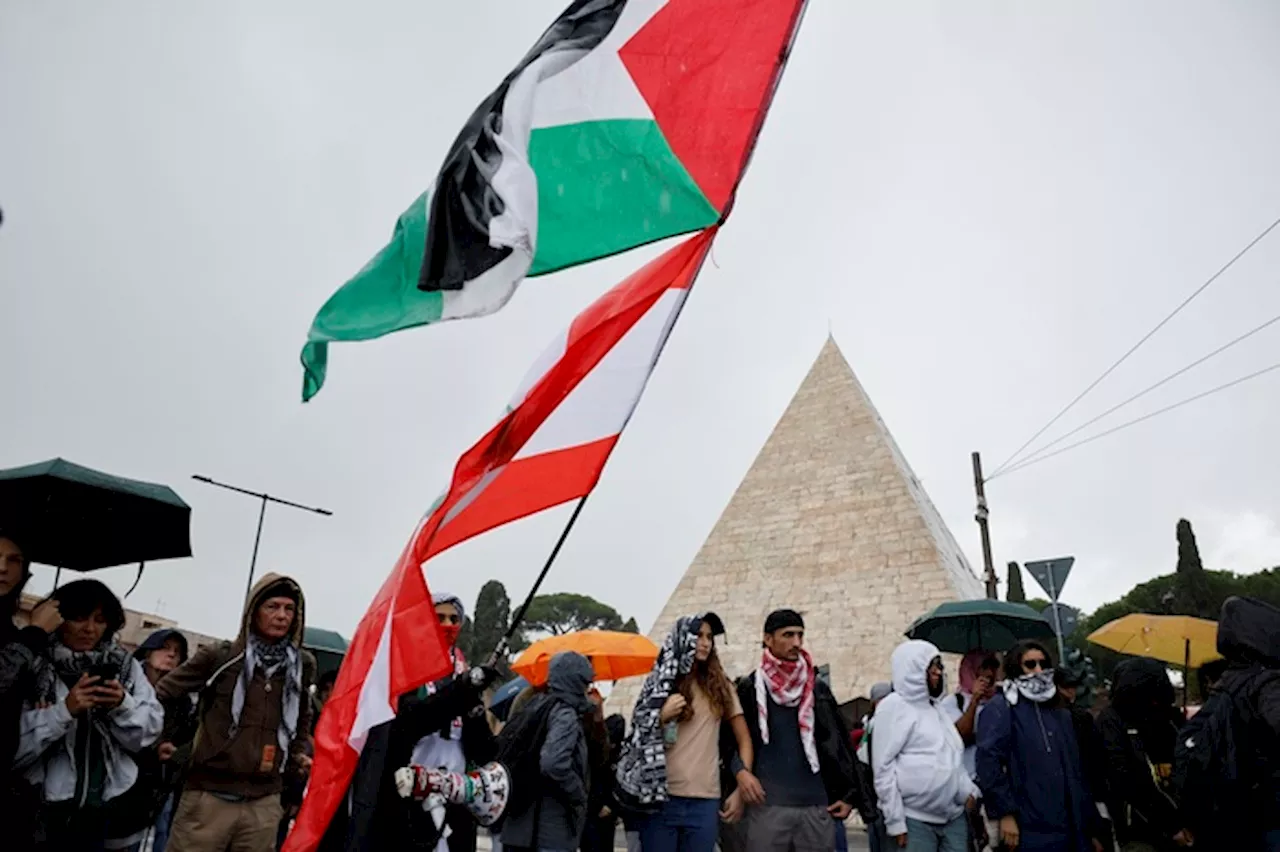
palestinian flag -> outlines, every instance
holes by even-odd
[[[325,380],[328,342],[370,339],[413,326],[492,313],[505,305],[524,276],[549,273],[723,221],[728,214],[797,27],[805,0],[575,0],[469,119],[452,146],[434,182],[398,219],[391,242],[321,307],[302,353],[305,400],[315,396]]]
[[[314,763],[304,801],[284,851],[305,852],[316,849],[337,808],[342,804],[369,730],[394,718],[398,697],[448,673],[449,663],[422,568],[424,562],[452,546],[501,525],[585,495],[594,487],[612,450],[636,406],[715,234],[710,228],[664,253],[593,303],[552,344],[531,370],[498,423],[459,459],[449,491],[428,513],[358,626],[316,730]]]

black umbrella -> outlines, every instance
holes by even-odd
[[[113,476],[58,459],[0,472],[0,529],[11,530],[20,541],[29,560],[61,569],[88,571],[125,564],[191,556],[190,535],[190,508],[170,487]]]

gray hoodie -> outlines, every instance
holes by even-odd
[[[540,753],[540,763],[543,791],[535,806],[525,812],[508,814],[502,832],[502,841],[505,846],[568,850],[577,849],[586,820],[588,781],[588,753],[582,716],[591,708],[585,692],[595,677],[592,666],[585,656],[572,652],[561,652],[550,660],[546,692],[533,699],[521,712],[540,712],[544,703],[553,702],[547,723],[546,737]],[[537,837],[533,837],[536,817]]]

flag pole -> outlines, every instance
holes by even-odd
[[[486,664],[492,668],[507,652],[512,638],[523,621],[528,609],[541,586],[580,514],[591,492],[587,492],[578,502],[556,542],[529,592],[514,616],[505,634],[494,649]]]
[[[512,619],[507,631],[488,658],[487,665],[493,667],[509,650],[511,640],[522,623],[527,611],[578,518],[594,486],[578,502],[529,592]],[[719,225],[713,225],[708,229],[713,231],[706,248],[698,262],[698,267],[689,280],[688,293],[679,308],[654,356],[653,363],[656,367],[692,295],[692,291],[711,251],[715,239],[719,234]],[[620,436],[630,419],[630,415],[619,431]]]

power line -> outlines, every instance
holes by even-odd
[[[1271,372],[1280,369],[1280,362],[1270,366],[1137,418],[1042,456],[1022,461],[998,474],[993,474],[988,480],[993,479],[998,475],[1007,475],[1064,453],[1158,416]]]
[[[1280,314],[1214,350],[1117,404],[1038,449],[1018,463],[1015,468],[1036,459],[1050,449],[1097,422],[1216,356],[1280,321]],[[991,478],[999,474],[998,470]]]
[[[994,471],[989,478],[993,478],[1002,472],[1028,447],[1064,416],[1068,412],[1189,304],[1280,224],[1279,217],[1238,252],[1225,264],[1187,297],[1089,385],[1034,434]]]

